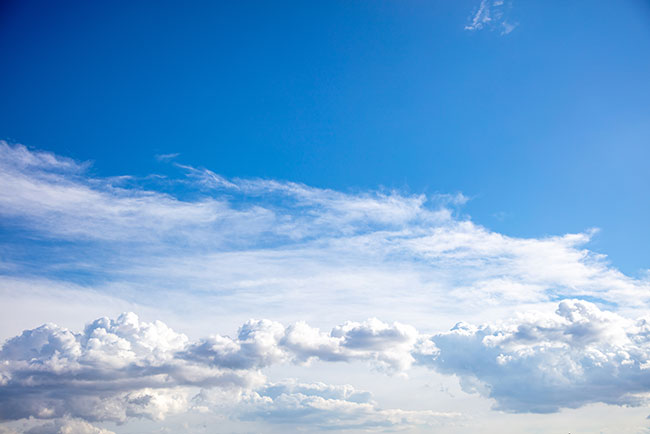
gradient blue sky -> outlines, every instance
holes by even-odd
[[[4,1],[0,13],[0,96],[0,137],[81,160],[94,160],[93,171],[99,175],[144,174],[167,171],[153,157],[157,154],[177,153],[184,164],[203,166],[228,177],[265,177],[342,190],[395,187],[415,192],[462,193],[471,199],[463,210],[485,226],[515,236],[536,236],[601,228],[590,246],[608,255],[615,266],[634,275],[648,268],[650,157],[650,5],[645,1],[582,1],[506,2],[504,18],[517,27],[505,36],[498,24],[477,31],[465,30],[481,2],[461,1],[268,2],[197,2],[181,7],[175,2],[80,2]]]
[[[315,2],[88,2],[2,1],[0,9],[0,434],[31,434],[236,433],[336,432],[485,433],[647,433],[650,429],[650,196],[650,2],[638,0],[594,1],[459,0],[333,1]]]

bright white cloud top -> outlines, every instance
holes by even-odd
[[[650,389],[649,280],[625,275],[609,265],[606,257],[585,248],[595,231],[542,238],[516,238],[496,233],[471,221],[461,211],[464,195],[414,195],[397,191],[340,192],[275,180],[226,179],[206,169],[176,165],[183,175],[175,179],[160,176],[103,178],[92,175],[92,165],[2,142],[0,146],[0,218],[6,233],[0,263],[0,323],[5,341],[0,352],[0,414],[5,432],[127,432],[139,423],[191,432],[217,420],[231,431],[285,432],[298,427],[338,431],[391,430],[462,432],[478,425],[471,415],[483,407],[510,413],[552,413],[604,404],[633,410],[647,407]],[[442,385],[409,400],[407,389],[430,387],[427,378]],[[405,384],[392,398],[377,383]],[[164,165],[178,156],[159,158]],[[442,392],[456,386],[457,393]]]

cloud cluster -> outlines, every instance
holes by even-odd
[[[359,360],[370,361],[379,368],[392,372],[407,370],[414,361],[410,351],[419,341],[418,333],[413,327],[397,323],[390,325],[374,319],[363,322],[347,322],[326,333],[303,322],[299,322],[285,327],[279,323],[268,320],[252,320],[245,323],[240,329],[237,337],[233,338],[217,335],[200,341],[189,346],[181,355],[184,359],[211,365],[237,369],[258,369],[272,364],[290,361],[300,363],[308,363],[313,360],[350,362]]]
[[[210,389],[233,390],[242,406],[236,411],[243,419],[255,419],[263,415],[277,422],[296,420],[298,414],[336,427],[363,425],[426,424],[429,419],[439,421],[439,413],[379,409],[368,393],[355,391],[352,387],[290,382],[268,383],[260,370],[274,364],[319,362],[368,362],[391,373],[408,371],[413,365],[426,366],[440,373],[458,375],[465,390],[494,398],[499,409],[515,412],[550,412],[597,402],[620,405],[638,405],[646,401],[650,390],[650,316],[634,320],[598,308],[590,302],[565,299],[553,313],[531,312],[505,323],[477,326],[460,323],[447,333],[421,334],[412,327],[397,323],[390,325],[374,319],[362,323],[348,322],[325,333],[302,322],[287,326],[268,320],[251,320],[241,326],[236,337],[218,335],[192,342],[160,322],[144,323],[133,314],[125,314],[114,320],[102,318],[91,323],[79,334],[50,324],[26,331],[5,343],[0,354],[0,419],[11,420],[28,418],[51,419],[69,417],[91,421],[124,421],[131,416],[156,419],[204,406]]]
[[[159,321],[152,323],[141,322],[134,314],[125,314],[114,320],[101,318],[88,325],[81,334],[49,324],[27,331],[5,343],[0,353],[0,419],[77,417],[90,421],[110,421],[123,422],[129,417],[144,417],[161,420],[167,414],[187,410],[187,387],[240,387],[249,388],[263,383],[263,376],[256,371],[233,369],[219,366],[195,363],[176,356],[188,346],[188,337],[176,333]]]
[[[436,357],[419,359],[439,372],[458,375],[467,391],[477,391],[495,399],[499,409],[515,412],[553,412],[563,408],[575,408],[591,403],[599,402],[618,405],[637,405],[647,402],[650,392],[650,316],[634,320],[600,309],[591,303],[575,300],[564,300],[553,314],[523,314],[517,319],[504,324],[475,326],[459,322],[450,332],[433,335],[431,339],[438,349]]]
[[[229,389],[248,396],[266,383],[260,369],[274,364],[287,362],[306,363],[314,359],[325,361],[370,361],[380,367],[394,371],[407,369],[414,360],[410,354],[417,340],[415,328],[399,324],[389,325],[376,320],[359,323],[348,322],[326,333],[302,323],[285,326],[269,320],[251,320],[244,324],[234,338],[217,335],[194,342],[158,321],[151,323],[140,321],[135,314],[127,313],[114,320],[101,318],[89,324],[81,334],[49,324],[24,332],[6,342],[0,351],[0,420],[14,420],[28,418],[50,419],[66,417],[79,418],[88,421],[106,421],[123,422],[130,417],[143,417],[161,421],[168,414],[184,412],[199,404],[192,397],[200,389]],[[341,389],[344,394],[333,398],[329,404],[355,406],[348,403],[363,395]],[[377,413],[366,401],[361,408],[350,408],[351,413],[362,409],[364,417],[383,418],[394,418],[393,414]],[[272,405],[285,405],[285,399],[302,399],[306,392],[302,389],[294,394],[283,393],[283,397]],[[257,397],[268,396],[277,388],[267,386]],[[256,405],[270,405],[268,400],[256,401]],[[311,398],[304,406],[309,407],[315,405]]]

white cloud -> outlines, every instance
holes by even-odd
[[[268,421],[285,422],[300,415],[320,426],[343,427],[426,424],[448,417],[445,412],[392,410],[380,410],[367,393],[350,387],[290,382],[269,383],[260,370],[275,364],[318,362],[367,362],[390,373],[407,372],[415,364],[459,377],[465,392],[478,392],[495,400],[498,409],[514,412],[550,412],[597,403],[634,406],[646,403],[650,393],[650,316],[635,320],[596,308],[594,304],[577,300],[564,300],[554,312],[527,312],[508,322],[480,326],[458,323],[451,331],[427,335],[399,322],[391,325],[372,319],[362,323],[348,322],[325,333],[302,322],[287,326],[268,320],[250,320],[240,328],[235,338],[218,335],[193,342],[160,322],[144,323],[133,314],[125,314],[114,320],[99,318],[77,334],[49,323],[8,340],[0,352],[0,416],[1,420],[75,418],[87,421],[123,422],[133,417],[163,420],[167,415],[220,407],[209,392],[212,388],[235,394],[226,401],[241,403],[229,410],[248,420],[267,415]]]
[[[436,327],[457,319],[459,315],[478,320],[512,314],[526,304],[545,303],[568,297],[582,297],[625,308],[642,309],[650,299],[649,280],[629,278],[610,266],[605,256],[585,249],[594,232],[539,238],[516,238],[493,232],[467,219],[456,217],[448,205],[465,201],[464,195],[427,197],[391,191],[350,194],[274,180],[226,180],[210,171],[188,168],[190,177],[164,181],[178,184],[193,192],[185,200],[160,190],[112,187],[110,180],[87,177],[82,164],[50,154],[4,144],[0,148],[0,219],[27,235],[3,247],[3,269],[7,276],[19,276],[24,281],[47,278],[56,286],[82,272],[98,282],[78,289],[125,297],[131,302],[157,307],[171,299],[168,311],[190,304],[194,316],[234,315],[243,319],[262,315],[288,321],[317,320],[334,313],[336,322],[358,317],[360,308],[364,317],[375,316],[407,321],[419,327]],[[32,241],[36,238],[54,242],[55,246]],[[29,285],[21,285],[23,294],[29,292]],[[72,248],[55,247],[63,241]],[[5,277],[9,294],[13,284]],[[288,302],[297,309],[285,309]],[[432,324],[432,305],[436,309]]]
[[[484,29],[499,30],[501,35],[505,35],[511,33],[519,24],[508,21],[507,15],[511,5],[509,1],[501,0],[481,0],[475,11],[471,16],[468,23],[465,27],[466,30],[475,31]]]
[[[249,388],[263,383],[264,377],[254,369],[248,371],[198,363],[177,357],[177,353],[184,350],[188,344],[188,337],[175,332],[159,321],[151,323],[142,322],[133,314],[124,314],[114,321],[103,317],[88,325],[81,334],[49,324],[25,332],[7,341],[0,352],[0,419],[79,417],[90,421],[105,420],[121,422],[130,417],[164,418],[166,414],[187,410],[187,396],[190,387],[220,387]]]
[[[437,305],[436,318],[451,318],[460,314],[489,315],[491,307],[514,312],[521,303],[543,303],[567,297],[583,297],[637,309],[650,300],[648,280],[627,277],[609,265],[605,256],[585,249],[594,232],[539,238],[517,238],[499,234],[456,215],[452,208],[467,199],[461,195],[410,195],[397,191],[346,193],[271,180],[227,180],[205,169],[186,168],[189,177],[167,181],[157,189],[112,186],[111,179],[92,178],[84,172],[84,165],[50,154],[4,144],[0,147],[0,216],[5,224],[30,235],[20,239],[21,247],[5,245],[2,269],[9,275],[38,276],[65,279],[83,272],[98,279],[95,290],[130,294],[143,304],[151,303],[151,290],[168,293],[165,298],[173,300],[175,293],[190,301],[198,290],[196,309],[205,309],[205,294],[213,294],[226,312],[240,312],[249,318],[277,306],[270,316],[284,318],[280,300],[288,300],[315,319],[323,306],[342,314],[341,321],[351,318],[357,303],[364,307],[364,317],[379,316],[411,321],[414,316],[418,327],[429,323],[424,307]],[[68,243],[75,247],[63,250],[40,242],[28,251],[25,247],[37,239]],[[163,191],[172,182],[188,191],[184,199]]]
[[[275,180],[226,179],[208,170],[181,166],[185,176],[174,179],[123,182],[89,175],[87,165],[52,154],[0,143],[0,220],[9,230],[0,251],[0,324],[5,335],[42,323],[41,317],[71,326],[80,316],[134,309],[149,318],[159,317],[198,336],[220,333],[204,339],[189,339],[161,323],[141,321],[132,316],[95,322],[81,334],[48,324],[7,341],[2,353],[0,399],[0,412],[5,419],[68,417],[121,422],[133,417],[154,419],[196,410],[200,388],[232,392],[239,400],[257,393],[264,404],[265,372],[275,365],[361,363],[388,374],[408,372],[416,364],[461,377],[466,390],[479,390],[507,411],[549,411],[596,402],[636,405],[647,391],[645,334],[633,318],[647,316],[650,288],[648,277],[630,278],[611,266],[605,257],[586,248],[595,231],[536,238],[507,237],[475,223],[455,209],[468,199],[461,195],[415,195],[397,191],[342,192]],[[351,408],[357,424],[393,418],[376,405],[307,394],[295,389],[266,409],[271,412],[296,404],[318,414],[317,405]],[[524,311],[546,311],[563,299],[594,300],[595,304],[567,300],[558,314],[524,315]],[[523,378],[534,380],[535,400],[514,387]],[[449,333],[439,333],[460,319],[493,326],[459,327]],[[235,324],[244,324],[234,338],[223,334]],[[512,318],[523,315],[511,324],[496,324],[496,318]],[[335,420],[326,411],[323,420]]]
[[[160,321],[149,323],[141,321],[134,313],[127,313],[116,319],[100,318],[87,325],[81,334],[50,324],[26,331],[6,342],[0,352],[0,419],[13,420],[29,418],[48,419],[72,416],[89,421],[105,421],[124,422],[130,417],[143,417],[160,421],[168,415],[189,410],[192,393],[199,389],[220,388],[252,392],[264,384],[265,378],[258,369],[274,364],[286,362],[303,363],[312,359],[327,361],[368,361],[397,370],[407,369],[414,359],[409,355],[417,340],[417,332],[412,327],[396,324],[391,326],[376,320],[360,323],[347,323],[326,334],[301,323],[287,327],[269,320],[249,321],[240,328],[236,338],[216,335],[193,343],[184,335],[175,332]]]
[[[11,145],[4,141],[0,140],[0,161],[4,169],[14,169],[21,170],[30,168],[37,170],[49,170],[67,172],[79,172],[89,168],[89,163],[79,163],[69,158],[63,157],[49,152],[41,151],[32,151],[21,145]]]
[[[485,24],[491,22],[490,11],[488,4],[490,0],[482,0],[471,20],[471,23],[464,28],[467,30],[478,30],[483,28]]]
[[[179,153],[168,153],[166,154],[159,154],[155,155],[156,160],[161,161],[168,161],[173,160],[181,154]]]
[[[396,323],[390,326],[374,318],[362,323],[348,322],[335,328],[329,333],[325,333],[303,322],[299,322],[286,327],[279,323],[268,320],[250,320],[240,328],[236,339],[217,335],[191,345],[180,357],[212,365],[236,369],[253,369],[265,367],[275,363],[290,361],[306,363],[312,360],[339,361],[367,360],[372,362],[378,367],[393,372],[406,370],[413,362],[410,352],[418,340],[418,333],[413,327]]]
[[[340,430],[347,429],[405,429],[419,425],[428,427],[452,423],[459,419],[460,415],[456,413],[445,413],[426,410],[414,411],[395,409],[380,409],[368,392],[358,391],[349,385],[339,386],[328,385],[321,383],[303,384],[292,381],[286,381],[282,383],[270,384],[250,397],[243,403],[239,417],[245,420],[262,420],[266,422],[303,426],[312,429]]]
[[[82,420],[66,418],[60,419],[36,426],[26,431],[25,434],[115,434],[111,431],[96,427]]]
[[[564,300],[553,314],[532,313],[522,314],[515,320],[500,324],[479,326],[460,323],[449,332],[434,335],[431,339],[439,351],[436,356],[419,359],[440,372],[458,375],[467,391],[477,391],[495,399],[499,409],[516,412],[553,412],[563,408],[574,408],[597,402],[619,405],[639,405],[646,402],[650,394],[650,316],[633,320],[614,313],[600,310],[594,304],[576,300]]]

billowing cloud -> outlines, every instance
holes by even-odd
[[[255,419],[266,413],[270,420],[287,421],[300,415],[337,427],[403,424],[424,424],[438,420],[442,413],[378,409],[368,393],[356,391],[350,386],[334,386],[291,382],[269,383],[260,370],[273,364],[319,362],[368,362],[391,373],[404,372],[416,364],[459,377],[466,392],[478,392],[495,399],[497,408],[514,412],[551,412],[598,402],[619,405],[638,405],[647,401],[650,391],[650,317],[634,320],[603,310],[586,301],[564,300],[553,313],[529,312],[505,323],[477,326],[460,323],[448,332],[425,335],[406,325],[384,323],[375,319],[360,323],[348,322],[325,333],[302,322],[287,326],[268,320],[250,320],[240,327],[236,338],[218,335],[193,342],[160,322],[144,323],[133,314],[124,314],[114,321],[103,317],[89,324],[80,334],[49,324],[27,331],[7,341],[0,352],[0,418],[7,420],[30,418],[44,419],[77,418],[87,421],[124,421],[133,416],[156,420],[204,406],[210,389],[232,390],[241,406],[233,411],[245,419]]]
[[[186,336],[175,332],[160,321],[149,323],[141,321],[135,314],[127,313],[114,320],[101,318],[90,323],[81,334],[50,324],[26,331],[6,342],[0,352],[0,419],[9,420],[32,418],[46,419],[70,417],[93,421],[123,422],[130,417],[142,417],[162,421],[167,415],[190,410],[193,395],[200,389],[221,388],[250,393],[265,384],[265,378],[259,370],[270,365],[286,362],[305,363],[313,359],[328,361],[368,361],[393,370],[405,370],[412,362],[411,352],[417,337],[416,329],[400,324],[388,325],[375,319],[362,323],[347,323],[332,330],[329,334],[300,323],[285,327],[279,323],[267,320],[251,320],[243,325],[235,338],[217,335],[192,343]],[[267,387],[262,395],[276,389]]]
[[[217,335],[191,345],[180,356],[186,359],[212,365],[238,369],[252,369],[261,368],[276,363],[289,361],[307,363],[313,360],[350,362],[356,360],[371,361],[377,366],[392,371],[402,371],[408,368],[414,360],[410,353],[418,339],[418,333],[413,327],[397,323],[389,325],[374,318],[363,323],[349,322],[335,328],[328,334],[301,321],[285,328],[282,324],[267,320],[252,320],[245,323],[240,329],[237,338],[231,338]]]
[[[563,408],[574,408],[596,402],[620,405],[637,405],[647,402],[650,392],[650,316],[634,320],[601,310],[592,303],[575,300],[564,300],[553,314],[522,314],[518,319],[497,325],[474,326],[460,322],[449,332],[434,335],[431,339],[439,351],[435,356],[421,359],[439,372],[458,375],[467,391],[477,391],[495,399],[499,409],[516,412],[553,412]]]
[[[184,350],[188,344],[187,337],[176,333],[161,322],[143,323],[133,314],[125,314],[114,320],[101,318],[88,325],[81,334],[49,324],[27,331],[5,343],[0,353],[0,418],[8,420],[32,417],[39,418],[76,417],[91,421],[111,421],[122,422],[129,417],[143,417],[162,420],[166,414],[187,410],[188,387],[232,387],[249,388],[263,383],[264,377],[256,371],[197,363],[177,357],[177,353]]]

